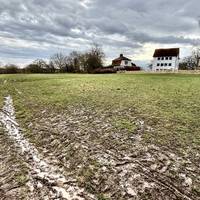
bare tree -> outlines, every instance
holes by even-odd
[[[183,58],[183,59],[179,64],[179,69],[182,70],[195,70],[195,64],[194,60],[192,56],[190,56]]]
[[[45,73],[54,73],[55,71],[55,69],[53,65],[51,64],[49,64],[45,61],[41,59],[38,59],[34,61],[33,64],[33,65],[37,65],[40,70],[41,68],[40,72],[41,71]]]
[[[200,48],[196,48],[193,50],[191,55],[184,58],[183,59],[180,63],[179,65],[179,69],[186,70],[196,70],[200,68]]]
[[[192,55],[193,56],[191,56],[194,63],[195,69],[195,70],[199,69],[200,65],[200,48],[197,48],[193,50]]]
[[[96,69],[99,68],[101,68],[103,66],[103,62],[105,57],[105,55],[102,49],[98,44],[94,43],[88,53],[86,53],[86,57],[87,57],[86,61],[85,66],[87,70],[87,72],[91,72]]]
[[[67,57],[65,56],[61,53],[57,53],[53,55],[50,59],[51,66],[52,64],[56,70],[57,69],[61,71],[61,72],[65,72],[67,67]]]
[[[80,72],[81,64],[81,58],[82,54],[76,51],[72,51],[74,52],[71,52],[69,56],[67,57],[68,69],[69,72]]]
[[[40,68],[45,69],[47,68],[47,64],[44,60],[40,59],[36,59],[38,60],[33,61],[33,64],[38,65]]]

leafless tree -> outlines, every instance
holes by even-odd
[[[67,57],[68,71],[71,72],[80,72],[81,68],[81,58],[82,54],[76,51],[72,51],[74,52],[71,52],[69,56]]]
[[[33,64],[37,65],[41,68],[43,69],[47,68],[47,64],[44,60],[40,59],[36,59],[38,60],[33,61]]]
[[[183,59],[179,64],[179,69],[182,70],[195,70],[195,64],[193,59],[192,56],[190,56],[183,58]]]
[[[200,68],[200,48],[198,47],[199,48],[195,48],[192,53],[192,56],[191,56],[194,63],[195,70]]]
[[[200,68],[200,48],[196,48],[193,50],[191,55],[184,58],[183,59],[181,63],[180,61],[179,68],[179,69],[186,70],[196,70]]]
[[[103,66],[103,62],[105,57],[105,55],[102,49],[98,44],[94,43],[91,48],[86,54],[87,59],[86,60],[85,66],[87,70],[87,72],[92,72],[94,70],[98,68],[101,68]]]
[[[56,70],[57,69],[63,72],[66,70],[67,62],[67,57],[65,56],[61,53],[57,53],[53,55],[50,59],[51,66],[52,64]]]

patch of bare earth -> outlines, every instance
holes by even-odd
[[[170,148],[144,143],[143,136],[145,132],[151,132],[155,131],[142,120],[137,118],[128,111],[120,112],[122,111],[95,111],[95,109],[77,108],[70,108],[59,114],[45,110],[41,111],[31,122],[17,124],[11,98],[7,98],[5,106],[0,117],[2,126],[6,132],[1,129],[0,142],[1,159],[0,170],[0,193],[2,199],[102,199],[128,199],[159,199],[173,200],[177,199],[196,200],[200,199],[200,174],[199,165],[200,155],[194,151],[192,156],[185,150],[185,155],[180,156]],[[112,124],[114,116],[129,116],[131,122],[136,128],[133,130],[119,129]],[[24,128],[23,132],[20,127]]]
[[[0,165],[0,173],[2,167],[2,181],[0,186],[0,190],[3,199],[44,199],[57,199],[80,200],[86,199],[91,200],[96,199],[94,196],[84,191],[84,189],[77,186],[75,182],[69,177],[64,176],[61,169],[57,166],[53,165],[50,160],[47,159],[39,153],[37,149],[25,138],[19,125],[16,120],[15,115],[12,99],[9,95],[5,100],[5,104],[0,114],[0,121],[4,129],[4,133],[7,133],[7,137],[13,144],[13,148],[19,148],[15,151],[22,157],[17,158],[20,162],[26,166],[26,174],[16,175],[17,171],[15,170],[11,174],[11,180],[7,180],[7,174],[9,179],[10,177],[9,170],[6,174],[3,170],[10,167],[10,164],[13,168],[14,158],[10,163],[8,159],[11,156],[13,151],[8,148],[10,151],[4,153],[8,158],[4,157],[5,161]],[[19,184],[12,185],[12,182],[16,182],[18,180]],[[24,188],[29,190],[23,193]],[[18,164],[19,170],[23,170]],[[14,191],[16,187],[18,190]],[[11,194],[8,193],[12,190]],[[3,137],[0,139],[4,139]],[[18,196],[17,198],[16,193]]]
[[[118,111],[97,112],[93,109],[88,109],[82,108],[76,109],[70,108],[58,114],[44,110],[31,122],[26,125],[30,131],[28,136],[43,155],[53,162],[53,164],[60,167],[66,176],[73,177],[78,186],[93,194],[100,199],[152,199],[173,200],[177,199],[196,200],[200,199],[200,175],[199,164],[193,161],[186,151],[185,156],[181,156],[169,148],[161,147],[151,144],[146,144],[143,140],[143,136],[144,132],[155,131],[143,121],[134,117],[128,112],[123,114]],[[129,115],[137,129],[131,132],[124,130],[120,130],[112,125],[113,116],[124,115]],[[195,159],[199,160],[199,153],[193,152]]]
[[[14,144],[14,142],[7,137],[3,129],[1,127],[0,130],[0,199],[9,200],[11,199],[16,200],[26,198],[28,198],[28,188],[26,185],[28,181],[28,168],[22,158],[18,153],[18,151]]]

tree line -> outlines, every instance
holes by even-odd
[[[57,53],[51,56],[48,63],[44,60],[40,59],[38,59],[34,61],[30,64],[23,68],[21,68],[16,65],[12,64],[8,64],[0,68],[0,73],[10,73],[8,74],[17,73],[70,73],[93,73],[100,68],[102,68],[105,57],[105,55],[101,47],[97,44],[93,44],[89,50],[83,53],[76,51],[71,52],[69,55],[65,55],[62,53]]]

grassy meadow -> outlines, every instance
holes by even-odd
[[[11,95],[13,99],[17,117],[24,134],[40,151],[48,156],[54,156],[59,159],[58,165],[65,169],[65,173],[71,173],[81,187],[94,194],[100,199],[133,199],[128,192],[125,196],[117,186],[123,183],[114,170],[113,163],[103,164],[101,157],[111,152],[118,158],[123,155],[133,155],[141,161],[146,168],[150,169],[150,173],[154,170],[158,172],[162,165],[167,165],[166,170],[158,175],[166,184],[165,189],[144,191],[140,187],[137,194],[139,199],[155,199],[157,194],[162,199],[184,199],[181,195],[185,194],[197,200],[200,194],[200,180],[199,173],[195,168],[200,160],[199,154],[200,150],[200,124],[199,120],[200,112],[200,74],[155,74],[137,73],[135,74],[114,74],[104,75],[70,74],[4,75],[0,75],[0,103],[2,107],[5,96]],[[189,186],[185,183],[181,184],[183,172],[193,180],[193,184]],[[171,196],[166,191],[174,184],[174,188],[180,188],[179,193],[174,192]],[[137,146],[134,141],[137,135],[141,136]],[[183,158],[183,160],[172,157],[172,153]],[[147,158],[150,153],[155,159],[150,161]],[[169,161],[161,160],[160,151],[164,157]],[[106,166],[108,171],[102,171],[102,165]],[[197,171],[193,174],[188,170],[193,168]],[[98,186],[94,187],[95,180],[99,180]],[[106,184],[110,191],[102,189]],[[108,173],[106,178],[102,178],[104,173]],[[152,175],[153,181],[157,175]],[[179,164],[166,164],[174,162]]]
[[[133,115],[142,119],[155,129],[154,135],[146,135],[146,140],[153,140],[158,143],[164,143],[175,145],[177,144],[181,146],[188,145],[192,146],[196,144],[200,144],[200,138],[199,134],[200,128],[199,118],[200,114],[200,76],[189,74],[129,74],[107,75],[86,75],[66,74],[49,75],[46,74],[42,75],[4,75],[0,77],[1,87],[1,103],[4,96],[9,94],[13,97],[16,109],[19,119],[34,118],[34,115],[44,109],[48,109],[57,112],[68,107],[88,107],[100,112],[105,111],[113,113],[114,109],[123,112],[129,112],[121,117],[113,116],[113,123],[117,120],[127,121],[129,125],[129,116]]]

